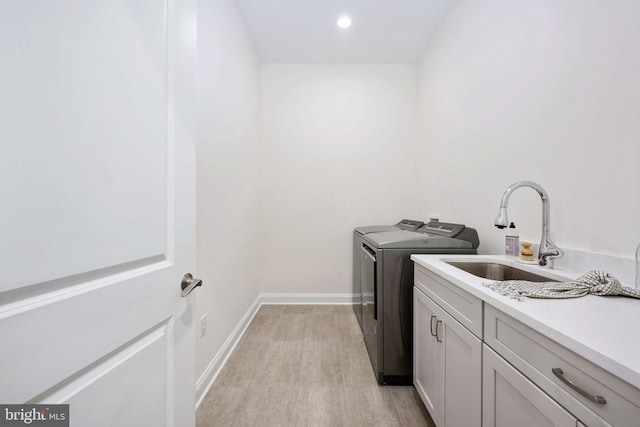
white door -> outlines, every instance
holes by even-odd
[[[180,280],[185,273],[193,272],[195,244],[195,0],[99,0],[24,0],[3,2],[0,21],[0,403],[69,403],[71,426],[185,426],[194,425],[194,340],[191,297],[180,298]]]

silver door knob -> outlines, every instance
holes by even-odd
[[[181,291],[182,289],[181,296],[186,297],[196,287],[202,285],[202,280],[193,278],[192,273],[188,273],[183,276],[181,283]]]

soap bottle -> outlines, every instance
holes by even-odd
[[[505,255],[508,257],[518,257],[519,253],[519,233],[514,223],[512,221],[508,228],[506,233],[505,246]]]

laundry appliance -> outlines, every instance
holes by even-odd
[[[479,239],[476,230],[461,224],[444,223],[437,221],[432,221],[411,231],[401,229],[363,234],[357,262],[360,272],[359,276],[362,295],[362,327],[363,335],[377,381],[381,384],[412,384],[413,322],[413,294],[414,266],[410,258],[410,254],[477,254]]]
[[[361,227],[356,227],[353,232],[353,275],[352,279],[353,289],[353,309],[361,329],[362,329],[362,294],[360,280],[360,255],[363,235],[374,233],[403,230],[414,231],[424,225],[424,222],[417,220],[403,219],[394,225],[367,226]]]

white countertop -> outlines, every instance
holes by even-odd
[[[475,262],[485,261],[509,265],[525,270],[547,276],[554,275],[559,281],[575,279],[588,271],[575,272],[559,269],[544,269],[536,265],[522,264],[502,256],[473,255],[412,255],[411,259],[418,264],[443,277],[461,288],[537,331],[634,386],[640,389],[640,299],[612,296],[607,297],[588,295],[583,297],[567,299],[540,299],[526,298],[522,301],[503,296],[482,285],[492,280],[480,278],[450,265],[446,261],[460,261],[469,260]]]

